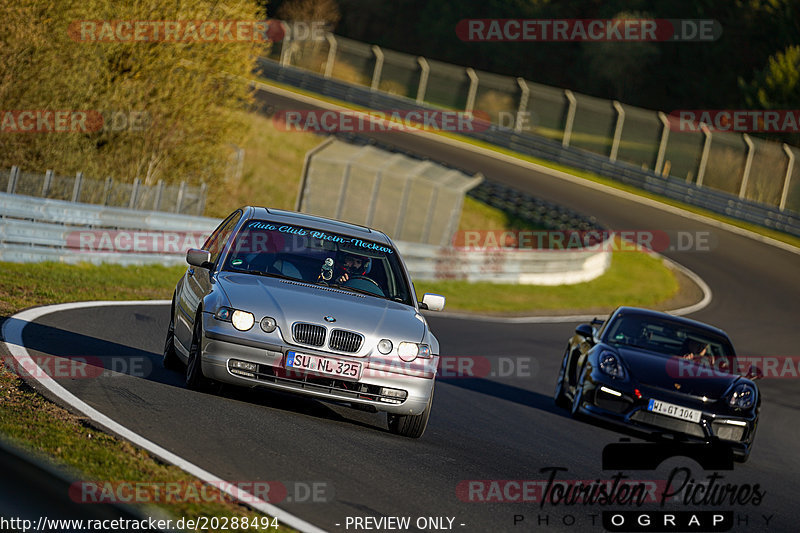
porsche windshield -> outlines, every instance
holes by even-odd
[[[603,335],[605,342],[612,345],[637,347],[669,356],[685,356],[692,353],[697,356],[724,357],[733,357],[735,354],[729,341],[713,331],[689,326],[681,322],[666,320],[655,317],[629,314],[618,317]]]
[[[311,228],[277,223],[261,220],[253,220],[246,223],[236,236],[222,270],[278,277],[310,283],[327,285],[413,305],[413,298],[396,251],[384,244]]]

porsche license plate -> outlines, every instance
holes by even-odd
[[[662,401],[650,399],[648,405],[647,410],[652,412],[661,414],[687,421],[698,423],[701,417],[701,412],[697,410],[688,408]]]
[[[358,379],[361,373],[362,365],[360,362],[354,362],[331,358],[299,353],[292,351],[287,352],[286,368],[300,370],[307,372],[353,379]]]

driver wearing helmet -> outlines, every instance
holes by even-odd
[[[338,254],[339,264],[343,272],[337,280],[338,283],[342,283],[347,281],[353,276],[364,276],[371,270],[371,258],[366,257],[346,251],[343,251]]]
[[[332,258],[326,258],[322,266],[320,274],[318,278],[319,281],[328,282],[335,280],[336,283],[344,283],[354,277],[361,277],[365,276],[370,272],[372,260],[359,254],[344,250],[339,250],[336,254],[336,261]]]

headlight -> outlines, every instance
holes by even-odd
[[[225,307],[220,307],[217,311],[214,316],[217,320],[226,321],[230,321],[233,310],[229,308]]]
[[[734,408],[739,409],[747,409],[753,406],[756,394],[754,388],[750,385],[746,383],[741,383],[733,388],[731,392],[727,395],[729,405]]]
[[[602,372],[612,377],[621,379],[625,377],[624,369],[617,355],[609,351],[603,351],[599,357],[599,365]]]
[[[260,322],[260,326],[263,331],[267,333],[273,332],[277,327],[277,321],[273,318],[268,316],[263,318]]]
[[[254,324],[255,320],[253,314],[245,311],[238,310],[234,310],[231,316],[231,322],[235,328],[241,331],[246,331],[250,329]]]
[[[401,342],[398,346],[398,355],[403,361],[408,362],[413,361],[416,357],[425,358],[431,358],[431,350],[429,346],[425,344],[420,344],[408,342]]]
[[[386,355],[392,352],[393,346],[392,342],[388,339],[382,339],[378,344],[378,351],[382,354]]]
[[[413,361],[417,356],[419,352],[419,348],[416,343],[406,342],[401,342],[398,346],[398,355],[401,360],[408,362]]]

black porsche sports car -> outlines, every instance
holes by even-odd
[[[646,309],[619,307],[606,320],[578,325],[566,348],[554,395],[556,404],[571,409],[573,416],[586,416],[621,425],[652,436],[666,436],[689,442],[701,442],[729,447],[735,460],[743,462],[749,457],[758,421],[761,394],[753,380],[758,377],[756,370],[746,369],[743,377],[730,339],[722,330],[696,321]]]

